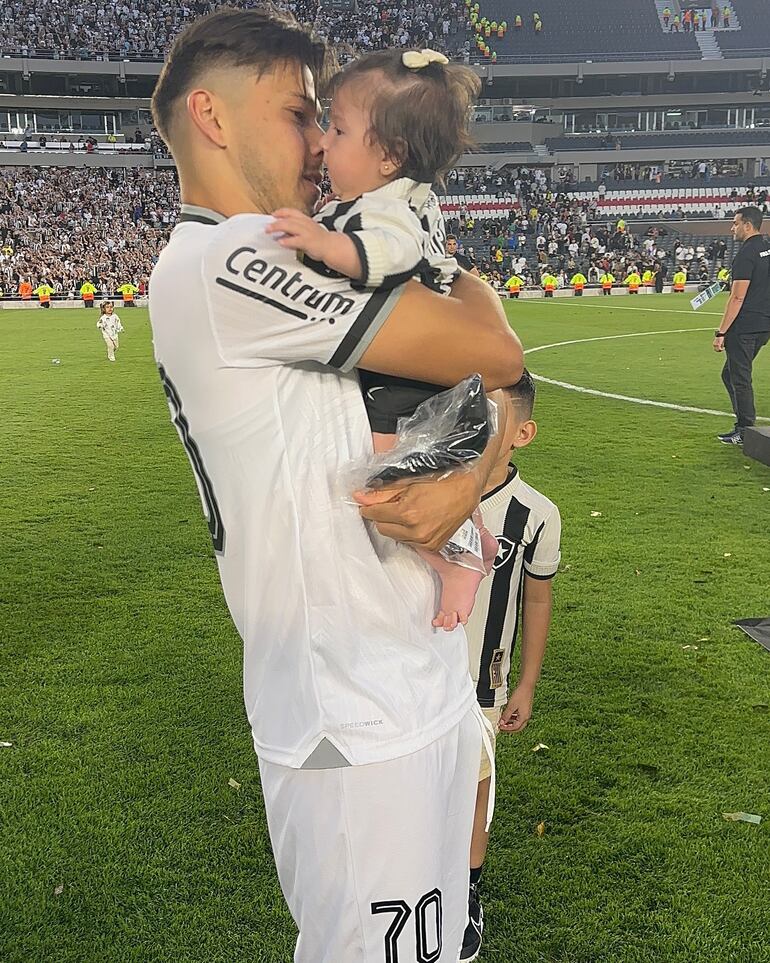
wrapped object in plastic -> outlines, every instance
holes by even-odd
[[[393,448],[386,452],[377,453],[363,465],[359,463],[352,466],[348,480],[348,491],[361,489],[376,490],[400,483],[439,480],[451,472],[469,470],[484,451],[490,439],[497,432],[497,411],[495,403],[486,398],[482,377],[476,373],[451,389],[438,393],[421,403],[410,417],[399,420],[397,439]],[[491,537],[480,525],[480,512],[477,517],[466,521],[439,553],[446,560],[486,575],[490,564],[483,547]]]
[[[435,480],[450,471],[467,469],[484,451],[497,426],[496,405],[486,398],[482,377],[475,373],[453,388],[430,397],[419,405],[413,415],[399,422],[396,445],[389,451],[375,455],[369,466],[370,470],[362,487],[376,489],[402,481]]]

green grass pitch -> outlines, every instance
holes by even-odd
[[[0,959],[5,963],[288,963],[295,935],[275,878],[252,747],[240,695],[240,642],[228,618],[191,471],[169,419],[153,358],[147,313],[121,311],[125,329],[116,365],[107,363],[94,311],[0,312],[2,568],[0,587],[0,741],[14,744],[0,750]],[[731,418],[641,405],[541,384],[536,409],[541,434],[519,460],[523,476],[558,502],[564,518],[563,567],[557,580],[554,627],[532,722],[523,735],[500,739],[498,805],[484,884],[487,928],[482,963],[757,963],[770,960],[767,925],[770,740],[769,654],[729,625],[734,618],[770,615],[770,470],[714,440]],[[594,390],[706,409],[728,410],[711,341],[722,300],[695,314],[683,298],[651,297],[508,303],[508,314],[528,347],[580,341],[530,354],[528,364],[537,375]],[[770,347],[758,360],[755,379],[759,413],[770,418]],[[761,814],[761,826],[724,821],[731,810]],[[684,331],[617,340],[616,334]]]

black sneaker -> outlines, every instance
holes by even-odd
[[[469,891],[469,900],[468,909],[469,921],[464,934],[463,943],[459,959],[460,963],[468,963],[477,959],[480,953],[482,943],[483,923],[483,909],[480,902],[478,887],[472,884]]]
[[[743,430],[736,428],[728,432],[717,436],[719,441],[725,444],[743,446]]]

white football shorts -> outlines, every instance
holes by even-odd
[[[470,844],[482,741],[480,714],[475,708],[452,730],[417,753],[376,764],[317,770],[294,769],[259,760],[269,829],[281,887],[299,931],[294,963],[457,963],[467,919]]]

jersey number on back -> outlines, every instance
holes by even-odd
[[[159,365],[160,378],[167,397],[172,419],[191,463],[209,527],[215,552],[219,554],[224,552],[225,533],[220,511],[216,501],[212,484],[206,472],[200,452],[196,443],[190,435],[188,422],[183,412],[181,400],[175,387],[169,378],[163,366]]]
[[[414,909],[415,921],[416,963],[436,963],[442,952],[442,895],[440,890],[435,889],[421,897]],[[375,902],[371,903],[371,913],[375,915],[385,913],[393,914],[394,918],[385,936],[385,963],[399,963],[398,941],[412,913],[408,904],[401,900]],[[407,960],[412,956],[407,953]]]

